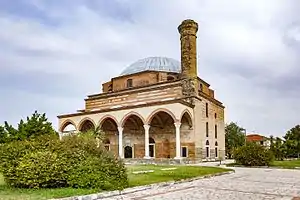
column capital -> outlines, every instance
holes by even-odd
[[[144,124],[143,126],[145,130],[149,130],[150,129],[150,125],[148,124]]]
[[[180,122],[175,122],[174,124],[176,128],[180,128],[181,124]]]
[[[125,128],[118,126],[117,129],[118,127],[118,132],[123,132],[123,129]]]

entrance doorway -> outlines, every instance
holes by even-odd
[[[133,158],[133,156],[132,147],[130,146],[126,146],[124,150],[124,158]]]
[[[149,156],[153,158],[155,157],[155,140],[154,139],[150,137],[149,140]]]

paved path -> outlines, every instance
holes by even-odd
[[[159,188],[149,190],[107,199],[146,200],[166,199],[167,200],[187,200],[191,199],[196,200],[240,200],[291,200],[295,197],[300,197],[300,170],[269,169],[239,168],[235,168],[236,172],[231,174],[204,179],[199,180],[187,183],[177,184],[176,185]]]

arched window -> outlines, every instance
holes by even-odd
[[[207,139],[206,144],[206,156],[208,159],[209,155],[209,141]]]
[[[208,103],[206,103],[206,117],[208,117]]]
[[[214,114],[215,120],[217,117],[217,113]]]
[[[132,79],[128,79],[127,82],[127,88],[133,87],[133,80]]]
[[[215,145],[216,146],[218,146],[218,142],[216,140]]]

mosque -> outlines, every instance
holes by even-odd
[[[120,158],[125,159],[156,159],[195,160],[199,161],[221,159],[225,159],[225,138],[224,105],[215,98],[214,90],[211,89],[209,84],[197,76],[197,52],[196,48],[198,27],[198,23],[188,18],[178,26],[181,48],[181,61],[165,57],[149,57],[141,59],[130,65],[118,76],[102,84],[102,92],[85,97],[85,108],[71,114],[58,115],[60,135],[64,135],[68,132],[67,128],[71,126],[76,131],[85,131],[99,126],[105,133],[106,138],[104,142],[106,148]]]

